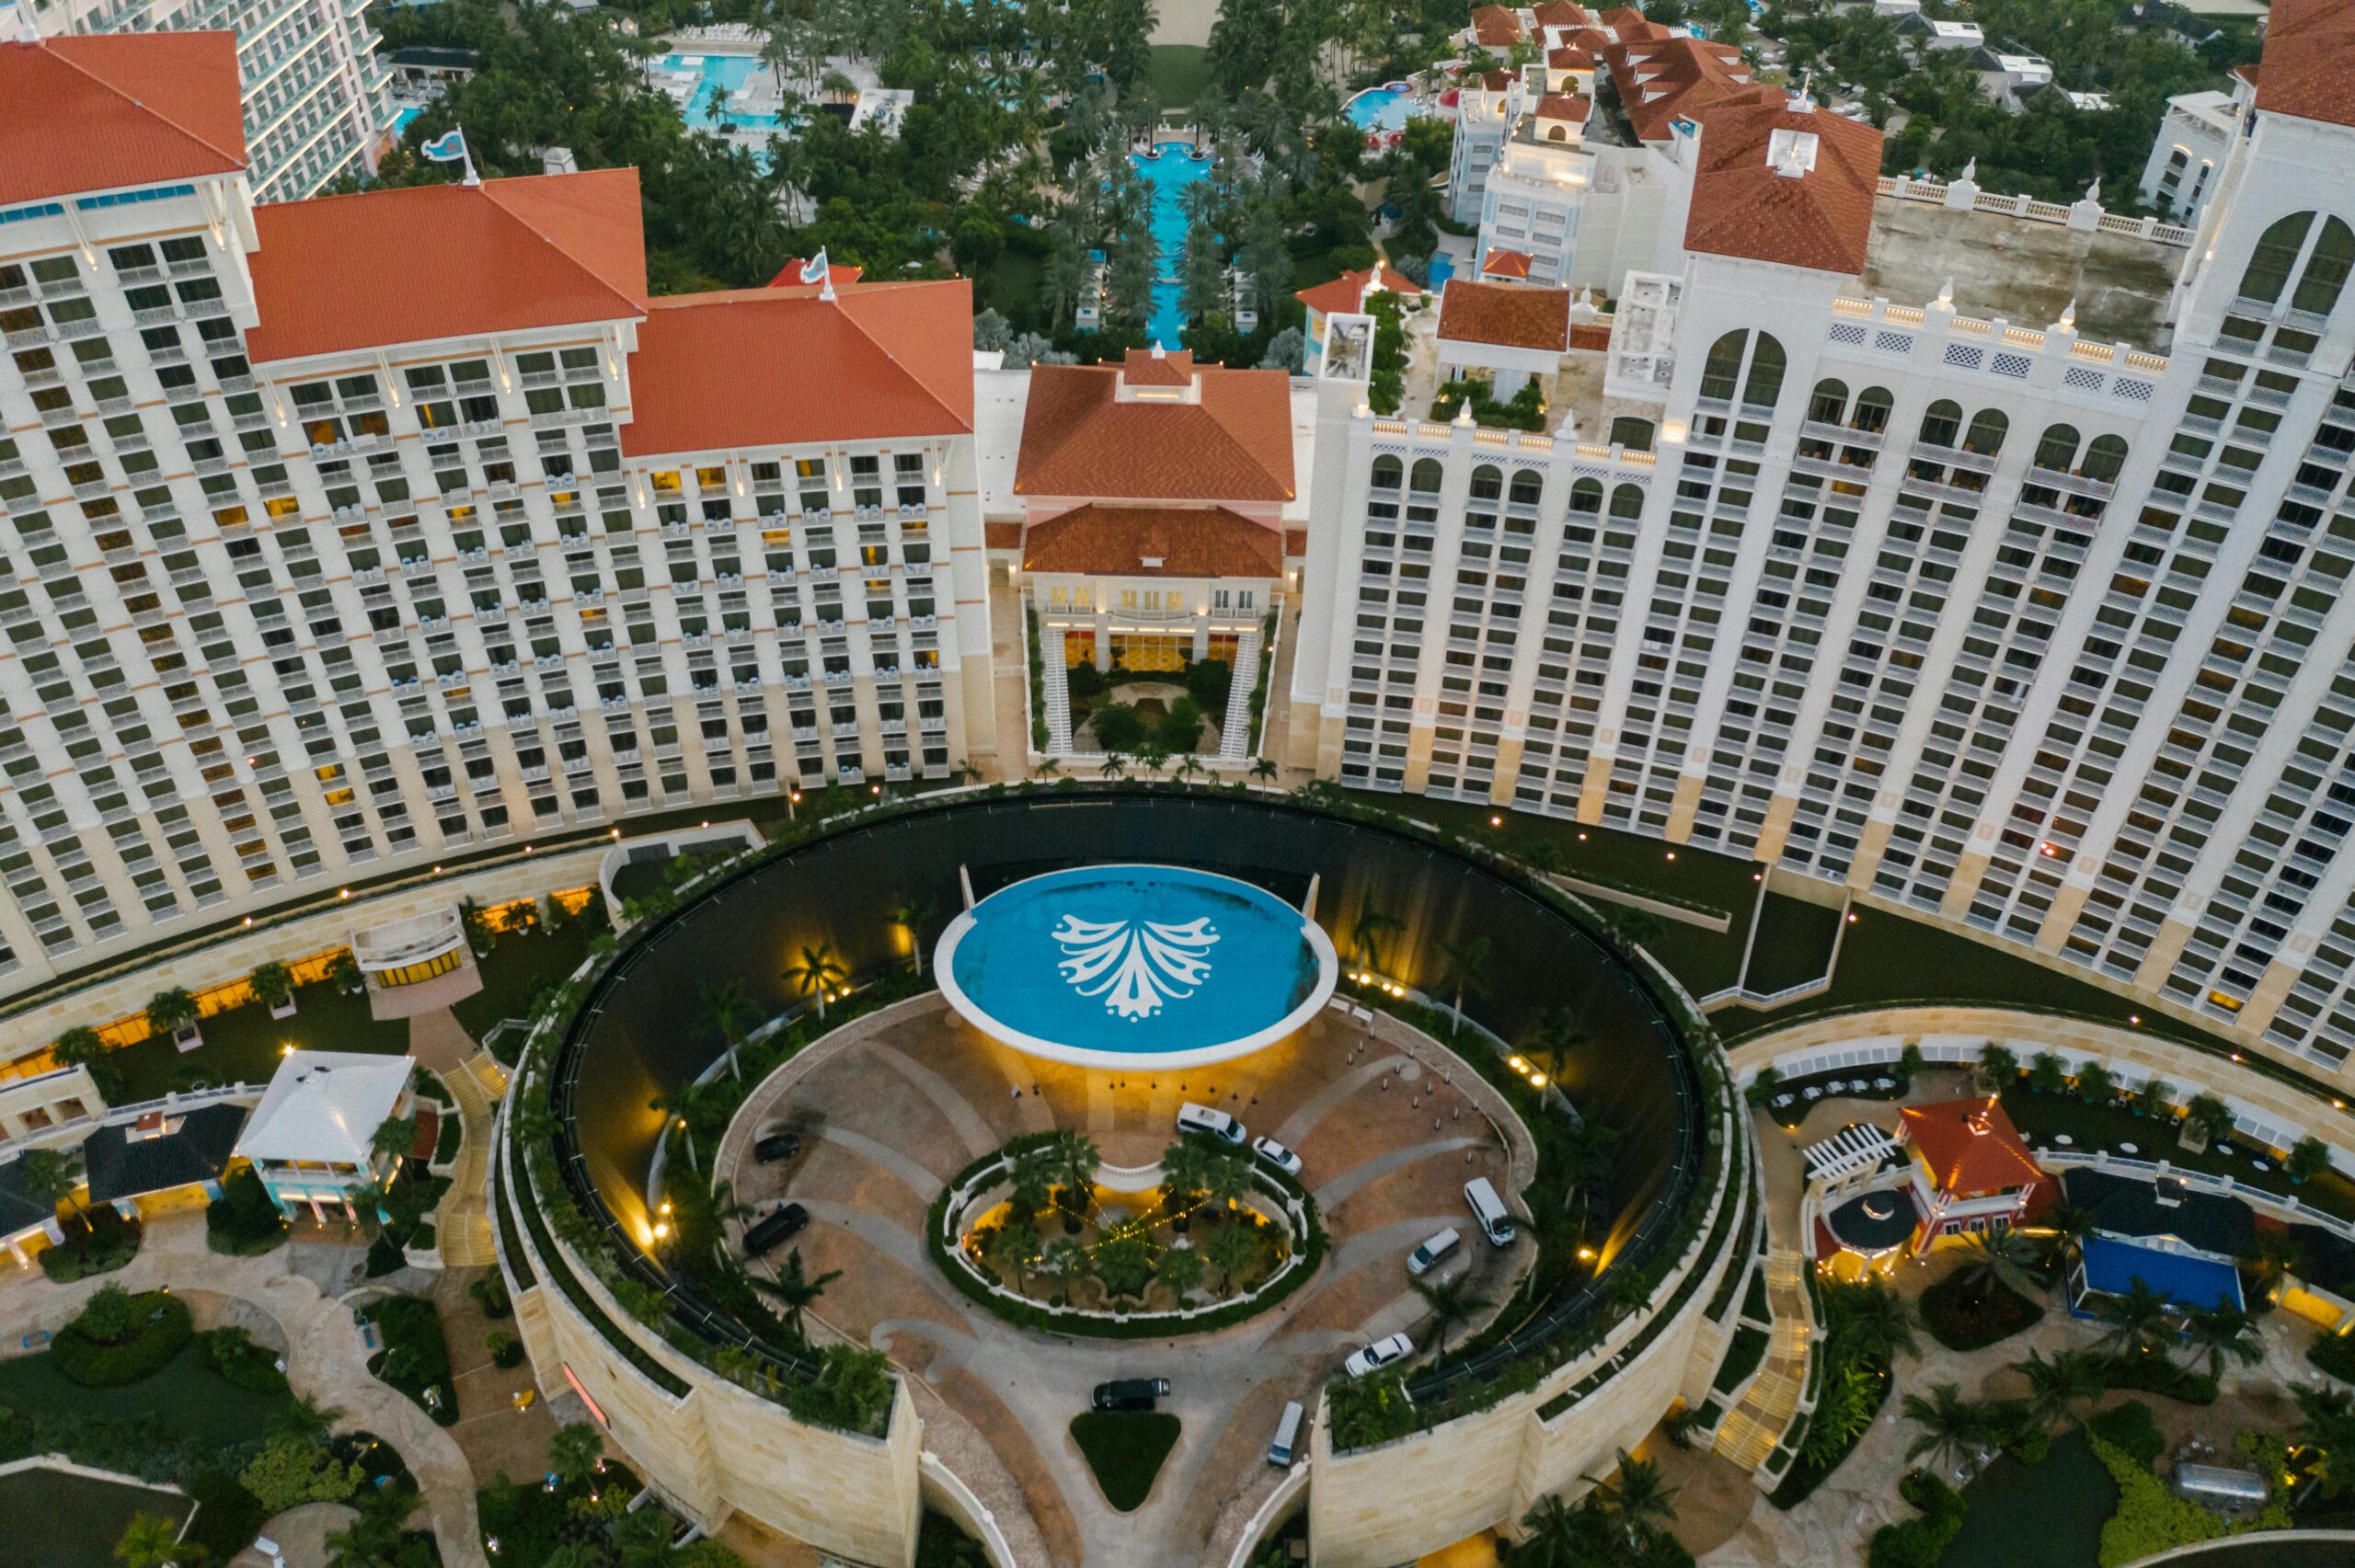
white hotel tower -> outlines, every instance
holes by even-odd
[[[974,473],[970,287],[962,282],[781,288],[649,298],[636,172],[621,170],[254,205],[248,185],[235,41],[225,33],[157,33],[0,46],[0,992],[344,881],[538,836],[818,783],[934,778],[994,744],[982,541]]]
[[[1328,382],[1315,461],[1308,599],[1293,682],[1292,761],[1350,784],[1519,806],[1752,857],[2045,955],[2225,1031],[2338,1071],[2355,1047],[2355,502],[2347,492],[2355,436],[2355,302],[2344,297],[2355,241],[2355,11],[2330,0],[2275,6],[2255,107],[2194,232],[1977,191],[1878,179],[1878,134],[1770,89],[1747,89],[1701,111],[1690,212],[1655,274],[1627,275],[1606,350],[1564,353],[1548,384],[1545,434],[1430,421],[1430,362],[1473,363],[1427,310],[1410,316],[1407,406],[1387,418],[1363,409],[1364,386]],[[1509,298],[1484,303],[1483,342],[1557,307]]]

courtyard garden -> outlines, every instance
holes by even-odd
[[[1116,666],[1108,673],[1085,661],[1070,667],[1066,675],[1076,745],[1109,754],[1138,757],[1154,751],[1170,757],[1217,751],[1230,693],[1233,668],[1223,660],[1186,660],[1175,670],[1131,670]]]

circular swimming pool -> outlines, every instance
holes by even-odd
[[[1338,971],[1330,938],[1312,919],[1266,890],[1237,878],[1177,866],[1122,864],[1089,866],[1033,876],[1004,887],[953,919],[939,939],[933,965],[944,994],[957,1012],[987,1035],[1026,1053],[1090,1067],[1200,1066],[1258,1050],[1298,1029],[1331,997]]]

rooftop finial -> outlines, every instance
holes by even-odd
[[[1955,285],[1953,278],[1949,277],[1944,283],[1936,302],[1941,306],[1951,307],[1953,303]]]
[[[2062,330],[2074,330],[2075,326],[2076,314],[2076,303],[2073,297],[2065,306],[2060,317],[2058,325]]]

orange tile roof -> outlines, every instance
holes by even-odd
[[[1973,1195],[2035,1184],[2045,1176],[1995,1095],[1905,1107],[1901,1113],[1906,1136],[1926,1164],[1940,1192]]]
[[[1589,15],[1584,8],[1569,0],[1545,0],[1532,8],[1536,22],[1541,26],[1558,27],[1583,27],[1589,24]]]
[[[1470,20],[1478,42],[1485,46],[1509,46],[1521,40],[1524,37],[1522,25],[1516,12],[1499,6],[1476,6],[1470,12]]]
[[[1590,351],[1608,351],[1612,329],[1608,322],[1596,324],[1573,324],[1569,335],[1569,346],[1572,350]]]
[[[1855,276],[1863,270],[1869,239],[1882,151],[1882,135],[1870,125],[1825,112],[1795,112],[1779,88],[1760,88],[1743,101],[1722,104],[1705,115],[1685,235],[1686,249]],[[1769,161],[1775,132],[1814,134],[1813,166],[1797,177],[1779,172]]]
[[[1191,350],[1165,351],[1133,348],[1125,351],[1121,370],[1124,382],[1133,386],[1182,387],[1189,384],[1196,372]]]
[[[63,36],[40,43],[0,43],[0,205],[233,173],[247,163],[234,33],[204,32]]]
[[[1185,509],[1090,504],[1031,525],[1026,539],[1024,570],[1030,572],[1202,578],[1281,578],[1284,541],[1280,531],[1223,508]]]
[[[621,429],[623,451],[631,456],[742,447],[964,433],[971,429],[973,412],[970,280],[839,285],[831,302],[812,287],[757,289],[652,300],[629,365],[635,418]]]
[[[638,182],[635,168],[488,181],[478,186],[434,185],[263,205],[254,211],[260,243],[251,264],[261,325],[246,338],[251,359],[260,361],[530,328],[628,319],[644,315],[646,293]]]
[[[1017,521],[988,521],[984,522],[985,548],[989,550],[1019,549],[1023,544],[1025,523]]]
[[[1289,377],[1282,371],[1194,367],[1187,384],[1200,387],[1196,398],[1120,399],[1123,366],[1039,366],[1032,371],[1015,481],[1015,493],[1025,496],[1231,502],[1289,500],[1294,494]]]
[[[1558,93],[1543,95],[1535,110],[1537,118],[1584,122],[1591,104],[1589,98],[1579,94]]]
[[[1481,277],[1511,280],[1527,280],[1534,258],[1531,254],[1506,249],[1490,249],[1483,260],[1480,269]]]
[[[2355,125],[2355,9],[2344,0],[2275,0],[2267,27],[2256,104],[2258,110],[2343,125]]]
[[[1535,350],[1568,350],[1570,292],[1565,288],[1456,279],[1450,281],[1442,295],[1442,311],[1436,336],[1441,339]]]
[[[1696,119],[1703,109],[1751,87],[1750,73],[1738,50],[1729,45],[1676,37],[1614,44],[1601,51],[1628,119],[1641,141],[1660,141],[1669,138],[1671,120]]]
[[[1591,71],[1596,65],[1595,56],[1590,48],[1567,45],[1550,50],[1545,59],[1548,68],[1558,71]]]
[[[1297,292],[1294,296],[1310,309],[1327,314],[1352,314],[1362,311],[1367,295],[1374,292],[1389,292],[1407,298],[1419,297],[1425,291],[1379,259],[1372,269],[1344,273],[1335,280]]]

